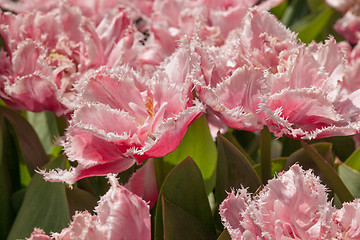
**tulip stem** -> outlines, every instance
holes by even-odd
[[[266,125],[260,132],[260,159],[261,163],[262,183],[267,185],[267,181],[272,177],[271,174],[271,134]]]

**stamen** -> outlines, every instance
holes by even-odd
[[[146,104],[145,104],[148,115],[153,119],[154,117],[153,106],[153,102],[151,98],[149,97],[147,97],[147,101]]]

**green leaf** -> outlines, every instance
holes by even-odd
[[[72,216],[74,215],[76,211],[82,211],[86,210],[92,213],[94,209],[97,204],[98,199],[95,196],[88,192],[79,188],[74,188],[72,189],[66,188],[66,195],[70,213],[69,215]]]
[[[57,123],[55,114],[47,111],[47,112],[36,113],[32,112],[27,112],[27,119],[30,124],[31,124],[38,136],[41,143],[47,154],[51,154],[54,147],[54,143],[55,139],[54,137],[60,137],[59,132],[57,127]]]
[[[46,182],[41,175],[37,174],[33,176],[33,177],[26,191],[23,203],[12,227],[9,235],[7,239],[9,240],[18,239],[23,239],[30,236],[31,233],[35,227],[42,228],[48,234],[51,232],[60,232],[63,228],[68,226],[70,219],[64,184],[60,183],[54,183]],[[61,168],[65,165],[63,156],[59,156],[59,157],[45,166],[46,169]]]
[[[340,177],[348,189],[355,198],[360,198],[360,186],[359,181],[360,183],[360,172],[350,167],[345,164],[340,164],[338,168],[338,173]]]
[[[240,144],[236,138],[232,133],[228,132],[222,135],[233,144],[245,157],[249,160],[252,165],[256,164],[255,162],[247,152]]]
[[[183,209],[175,204],[166,199],[163,195],[162,198],[163,213],[164,233],[164,240],[191,240],[195,239],[200,240],[207,240],[216,239],[215,234],[203,224],[200,220]]]
[[[280,20],[287,26],[290,26],[298,21],[305,16],[310,13],[310,11],[305,1],[303,0],[291,0],[293,1],[289,1],[289,3],[287,7]]]
[[[281,158],[276,158],[271,160],[271,176],[274,176],[275,174],[280,172],[283,171],[284,167],[286,163],[287,159],[288,158],[285,157]],[[253,166],[255,170],[259,177],[261,177],[261,165],[259,164],[257,164]]]
[[[301,148],[289,156],[286,163],[284,167],[286,170],[290,168],[293,164],[298,163],[306,169],[313,169],[315,174],[321,176],[321,171],[317,170],[319,169],[317,165],[312,159],[306,151],[305,149]],[[329,164],[333,167],[334,167],[334,161],[332,153],[332,143],[321,142],[320,143],[316,143],[312,144],[312,145],[327,162]]]
[[[285,12],[288,5],[288,0],[284,1],[282,3],[275,7],[270,10],[270,12],[274,15],[279,19],[281,19],[284,13]]]
[[[191,157],[196,163],[200,169],[205,183],[206,191],[208,193],[213,190],[215,183],[215,176],[217,157],[217,151],[216,146],[212,139],[205,116],[203,115],[191,124],[188,129],[184,137],[178,147],[174,151],[163,157],[165,167],[168,166],[167,172],[187,157]]]
[[[162,204],[162,197],[171,202],[189,214],[196,218],[207,228],[209,232],[215,234],[215,227],[204,184],[200,170],[194,161],[189,157],[188,157],[171,170],[165,179],[165,180],[159,194],[159,198],[157,202],[155,220],[155,239],[157,240],[164,239],[164,233],[165,227],[162,219],[166,219],[170,216],[163,215],[164,207]],[[197,234],[190,232],[193,230],[188,228],[189,234]],[[181,236],[183,232],[176,233]],[[172,222],[176,220],[168,220]]]
[[[336,172],[334,168],[330,165],[326,159],[324,159],[314,147],[302,141],[302,145],[304,149],[320,170],[326,179],[326,182],[328,185],[334,192],[339,198],[342,203],[345,202],[353,201],[355,199],[354,198],[341,179]]]
[[[345,161],[355,150],[355,143],[353,139],[353,136],[337,136],[335,137],[331,137],[322,139],[318,139],[310,141],[308,142],[310,143],[323,142],[327,142],[332,143],[333,152],[341,161]]]
[[[315,11],[310,14],[299,21],[296,22],[292,25],[289,27],[294,31],[299,32],[298,36],[303,42],[308,43],[309,43],[322,33],[322,31],[327,24],[327,23],[331,18],[334,12],[333,9],[332,9],[325,4],[323,4],[323,6],[319,8]]]
[[[354,152],[353,153],[344,163],[345,164],[353,169],[358,171],[359,173],[360,171],[360,148],[358,149]]]
[[[250,192],[255,192],[261,184],[260,178],[255,171],[250,162],[233,144],[224,137],[222,135],[218,135],[218,161],[217,170],[216,185],[215,192],[216,202],[220,203],[226,198],[227,194],[226,192],[230,192],[234,188],[240,188],[241,186],[248,187]]]
[[[231,240],[231,238],[227,230],[225,228],[222,233],[220,235],[217,240]]]
[[[0,239],[5,239],[9,232],[12,224],[15,218],[15,212],[12,207],[11,198],[14,193],[21,188],[20,182],[19,163],[19,157],[17,153],[16,143],[10,131],[11,125],[0,115],[0,179],[0,234]]]
[[[31,175],[33,174],[35,169],[42,167],[48,162],[48,158],[35,131],[33,130],[32,126],[28,123],[26,119],[24,118],[18,113],[4,106],[0,106],[0,111],[3,116],[9,121],[13,128],[17,137],[17,140],[26,164],[28,168]]]

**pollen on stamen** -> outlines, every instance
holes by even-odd
[[[148,114],[152,119],[154,118],[153,107],[153,102],[151,98],[149,97],[147,97],[147,101],[145,105],[146,106],[146,110]]]

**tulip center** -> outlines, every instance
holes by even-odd
[[[154,118],[153,105],[153,100],[149,97],[147,97],[147,101],[145,105],[146,106],[146,110],[148,114],[152,119]]]

